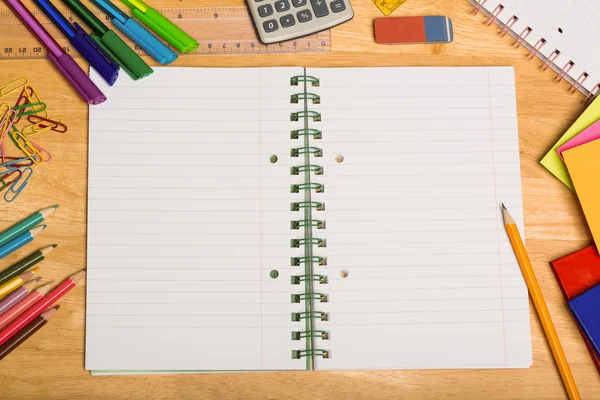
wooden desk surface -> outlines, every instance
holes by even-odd
[[[454,22],[455,41],[449,45],[381,46],[373,42],[372,20],[382,15],[370,0],[352,0],[356,15],[354,20],[333,30],[333,52],[326,54],[285,54],[256,56],[209,56],[183,57],[175,64],[181,66],[238,67],[245,66],[408,66],[513,65],[516,70],[519,125],[527,244],[535,269],[583,399],[600,399],[600,379],[565,304],[549,266],[548,261],[590,244],[591,239],[574,195],[549,174],[538,162],[547,150],[583,110],[582,94],[568,94],[569,84],[554,82],[555,74],[549,71],[541,72],[539,60],[527,61],[525,49],[514,50],[511,39],[497,37],[497,26],[484,27],[482,15],[472,16],[467,0],[409,0],[392,15],[448,15]],[[525,370],[441,370],[214,374],[114,377],[92,377],[84,368],[84,347],[85,287],[78,287],[60,301],[61,309],[46,327],[0,363],[0,398],[71,399],[77,398],[142,399],[175,398],[205,399],[230,398],[259,399],[389,399],[408,398],[431,399],[445,398],[466,399],[561,399],[567,397],[532,305],[533,366]],[[59,248],[42,264],[44,278],[59,281],[85,266],[86,237],[87,107],[46,60],[0,62],[0,83],[27,76],[52,109],[68,123],[69,131],[66,135],[45,135],[42,142],[53,154],[53,163],[38,167],[28,189],[14,204],[0,202],[0,231],[37,209],[56,203],[62,206],[48,222],[49,228],[31,245],[0,262],[0,270],[37,248],[56,242]],[[243,5],[243,0],[152,0],[152,6],[182,6]]]

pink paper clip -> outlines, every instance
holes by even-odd
[[[20,171],[21,175],[15,180],[12,183],[8,188],[6,194],[5,192],[4,198],[6,202],[13,202],[21,193],[27,185],[29,180],[33,174],[33,170],[30,166]]]
[[[33,156],[33,159],[29,160],[33,163],[39,164],[45,162],[50,162],[52,159],[52,155],[46,149],[42,147],[38,144],[32,141],[28,142],[35,147],[39,151],[39,155],[37,154]],[[36,162],[35,159],[37,157],[39,157],[39,161]],[[46,159],[43,155],[47,155]]]

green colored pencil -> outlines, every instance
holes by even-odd
[[[0,272],[0,285],[13,278],[40,262],[44,260],[47,255],[51,253],[57,245],[52,245],[41,249],[31,254],[22,260],[16,263],[4,271]]]
[[[58,208],[58,205],[54,205],[54,206],[43,209],[34,214],[23,221],[17,224],[5,231],[0,234],[0,246],[4,245],[42,222]]]

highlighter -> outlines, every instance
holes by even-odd
[[[55,7],[49,0],[32,0],[48,17],[70,41],[74,47],[102,77],[108,84],[112,86],[118,77],[119,67],[89,35],[83,30],[79,24],[75,22],[73,26]]]
[[[121,0],[124,4],[131,8],[133,16],[141,20],[146,25],[180,51],[184,53],[189,53],[199,47],[199,43],[194,39],[154,9],[150,7],[140,0]]]
[[[157,61],[162,64],[170,64],[178,58],[177,54],[170,49],[163,43],[133,18],[128,16],[108,0],[91,0],[95,4],[111,18],[113,25],[126,35]]]
[[[142,78],[151,74],[153,71],[121,38],[108,28],[89,10],[78,0],[62,0],[63,3],[70,9],[87,25],[92,29],[93,33],[90,35],[106,52],[111,57],[135,80]]]

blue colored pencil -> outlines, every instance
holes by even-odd
[[[10,254],[30,242],[42,231],[46,228],[46,225],[40,225],[18,236],[14,239],[4,245],[0,246],[0,259],[1,259]]]

